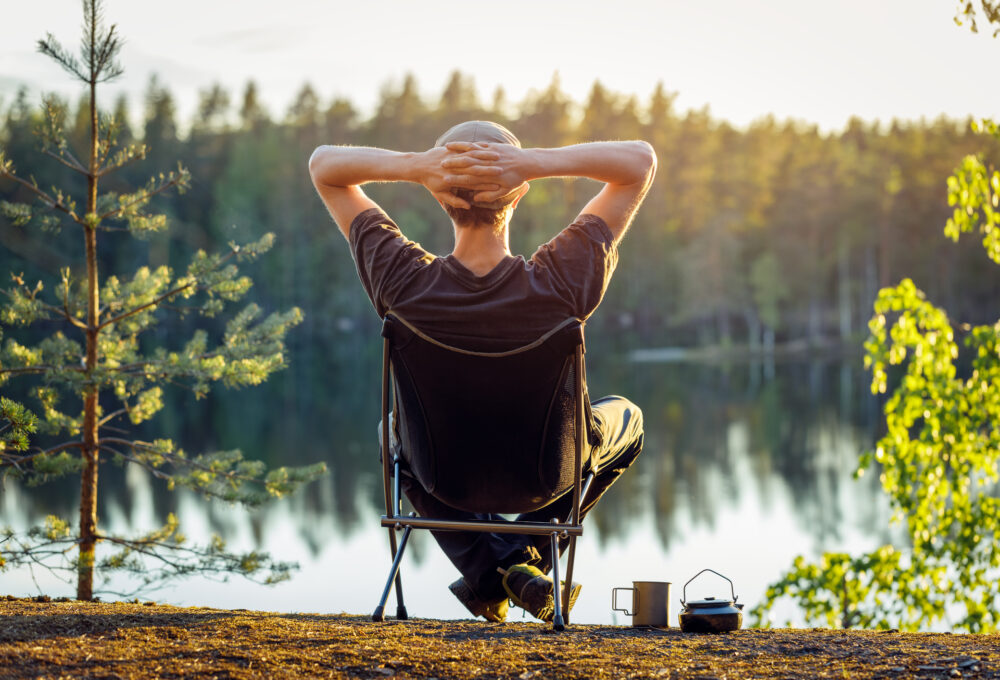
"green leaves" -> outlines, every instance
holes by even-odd
[[[101,442],[102,447],[120,457],[121,461],[140,465],[158,477],[166,479],[170,490],[180,486],[209,497],[253,507],[294,492],[302,485],[315,480],[327,472],[323,463],[295,468],[279,468],[269,472],[262,462],[245,460],[240,450],[217,451],[189,457],[169,440],[159,440],[152,442],[133,441],[116,438],[103,438]],[[123,452],[122,447],[126,447],[129,452]]]
[[[33,413],[17,403],[4,397],[0,397],[0,458],[9,451],[24,451],[28,448],[29,436],[37,431],[37,418]]]
[[[972,364],[964,377],[957,368],[960,354],[953,327],[943,309],[934,306],[909,278],[897,286],[879,291],[865,346],[864,366],[872,371],[872,393],[887,393],[892,369],[903,374],[884,406],[886,431],[873,452],[862,456],[857,476],[875,463],[895,521],[904,524],[909,545],[902,551],[888,545],[860,557],[827,553],[815,565],[797,557],[792,569],[768,589],[764,602],[752,611],[760,625],[766,623],[768,611],[778,597],[792,597],[802,607],[808,622],[834,624],[888,627],[914,630],[962,614],[953,627],[973,632],[1000,631],[1000,608],[995,585],[1000,577],[1000,500],[997,496],[1000,466],[1000,323],[969,328],[964,342]],[[989,257],[1000,265],[1000,174],[986,168],[979,157],[967,156],[948,182],[949,204],[956,207],[944,230],[950,238],[979,229]],[[989,120],[974,128],[1000,138],[1000,128]]]
[[[901,551],[889,545],[859,557],[826,553],[816,565],[798,558],[790,571],[768,589],[764,602],[753,611],[759,623],[767,622],[767,612],[778,597],[791,597],[799,603],[810,623],[890,627],[915,630],[962,612],[954,627],[974,632],[1000,630],[1000,609],[990,605],[1000,573],[1000,501],[995,496],[1000,469],[1000,355],[1000,323],[971,328],[964,342],[973,358],[968,378],[958,375],[959,351],[947,313],[931,304],[911,280],[906,279],[896,287],[880,290],[865,347],[865,366],[872,370],[872,392],[886,392],[890,367],[902,367],[903,375],[884,407],[886,430],[873,453],[862,457],[859,472],[876,463],[882,468],[879,478],[896,520],[904,525],[910,546]]]
[[[254,303],[246,307],[228,323],[219,355],[226,360],[218,375],[228,386],[258,385],[273,372],[285,366],[283,338],[290,328],[300,324],[303,318],[301,310],[295,308],[283,313],[273,313],[259,323],[251,323],[260,316],[260,310]]]
[[[978,33],[978,25],[977,20],[979,12],[975,6],[975,0],[959,0],[954,19],[955,23],[959,26],[969,23],[970,30],[974,33]],[[979,0],[981,12],[987,23],[997,26],[993,33],[994,38],[1000,35],[1000,0]]]
[[[5,201],[0,201],[0,214],[8,220],[12,226],[18,227],[22,227],[26,225],[31,221],[32,213],[30,206],[20,203],[12,203]]]
[[[960,234],[978,231],[983,235],[983,245],[989,257],[995,262],[1000,263],[1000,172],[987,167],[980,156],[970,156],[965,157],[962,163],[948,179],[948,201],[950,206],[954,206],[954,211],[945,228],[945,234],[953,240],[957,241]]]
[[[0,308],[0,324],[11,326],[24,326],[29,325],[40,319],[49,318],[48,310],[40,296],[44,286],[40,280],[32,287],[27,286],[22,276],[11,273],[11,278],[14,284],[12,288],[0,292],[7,300],[7,304]]]
[[[166,215],[147,212],[145,209],[153,197],[172,188],[184,191],[190,183],[190,173],[179,165],[177,170],[166,173],[161,173],[148,181],[145,187],[135,192],[121,195],[109,194],[102,196],[98,206],[100,220],[109,219],[125,221],[131,233],[136,237],[145,238],[164,229],[167,223]]]
[[[983,245],[992,260],[1000,265],[1000,172],[991,167],[986,167],[981,155],[969,155],[947,180],[949,205],[954,207],[952,216],[946,225],[944,234],[956,242],[961,233],[980,232],[983,236]],[[989,134],[1000,140],[1000,127],[993,121],[972,122],[972,131]]]

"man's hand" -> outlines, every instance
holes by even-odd
[[[527,167],[524,150],[509,144],[500,144],[461,142],[450,142],[445,147],[451,154],[441,162],[442,167],[452,172],[443,179],[452,186],[477,188],[473,200],[480,203],[491,203],[508,197],[513,194],[527,190]],[[493,187],[483,186],[492,183]]]
[[[467,210],[472,206],[466,201],[453,193],[451,189],[467,189],[478,192],[495,192],[501,188],[501,184],[496,179],[502,171],[497,167],[488,165],[499,160],[500,156],[497,152],[476,147],[458,153],[449,147],[435,147],[418,155],[414,180],[425,186],[440,203]],[[475,172],[455,173],[454,167],[476,168]],[[452,161],[460,161],[462,165],[454,166]]]

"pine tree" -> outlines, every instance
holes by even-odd
[[[251,506],[288,493],[323,473],[324,464],[268,472],[260,462],[243,460],[239,450],[189,456],[168,438],[146,441],[130,438],[121,427],[123,420],[137,426],[162,409],[164,384],[181,385],[202,398],[217,381],[229,386],[257,385],[285,365],[284,337],[303,318],[298,308],[262,317],[259,307],[248,303],[227,322],[222,339],[212,340],[207,330],[197,330],[181,348],[154,347],[145,333],[172,315],[193,313],[212,318],[245,296],[252,281],[239,273],[238,263],[252,261],[272,246],[272,234],[247,245],[230,244],[226,254],[197,252],[184,272],[175,272],[168,266],[138,268],[130,277],[99,276],[99,239],[123,230],[140,239],[166,229],[167,217],[150,211],[149,204],[160,193],[187,188],[190,174],[182,167],[159,174],[133,193],[99,193],[99,184],[110,174],[148,155],[145,144],[118,145],[118,138],[127,122],[98,113],[97,86],[123,73],[117,57],[122,44],[114,26],[105,28],[99,0],[84,0],[84,32],[79,59],[49,34],[37,48],[87,86],[88,143],[80,161],[63,133],[66,110],[57,99],[46,99],[40,137],[43,152],[85,181],[86,195],[78,201],[71,190],[42,188],[35,180],[18,176],[11,160],[0,149],[0,176],[34,198],[34,203],[0,202],[0,210],[13,227],[50,233],[67,224],[83,236],[82,272],[64,267],[56,290],[49,296],[42,282],[32,283],[15,273],[0,312],[0,324],[24,330],[5,340],[0,358],[0,385],[13,377],[33,377],[38,381],[31,391],[41,406],[40,418],[10,398],[0,398],[0,479],[9,475],[34,485],[62,475],[79,474],[81,482],[79,524],[74,532],[66,520],[53,517],[26,535],[0,534],[0,567],[33,563],[77,574],[77,599],[93,599],[95,569],[106,575],[121,569],[148,584],[195,573],[238,573],[272,582],[287,577],[291,566],[259,553],[231,554],[217,538],[205,549],[186,545],[173,514],[160,529],[136,538],[108,535],[99,529],[97,512],[98,474],[103,463],[136,464],[171,487],[182,486],[210,496]],[[38,435],[66,440],[45,447],[33,443]],[[164,120],[171,120],[171,103],[163,101]],[[98,559],[98,543],[114,547]],[[185,301],[180,311],[169,304]],[[75,412],[73,398],[83,403]]]

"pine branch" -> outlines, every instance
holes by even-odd
[[[60,307],[38,300],[37,302],[41,308],[58,316],[62,316],[73,325],[79,328],[83,329],[87,328],[86,324],[77,319],[70,314],[68,307],[68,300],[64,299],[64,306]],[[27,290],[26,286],[23,287]]]
[[[67,305],[61,308],[40,301],[42,307],[63,316],[66,320],[74,326],[81,329],[87,329],[87,325],[83,322],[71,315]]]
[[[181,552],[186,552],[198,554],[194,549],[188,548],[175,544],[156,541],[135,541],[107,535],[99,534],[97,538],[106,542],[125,547],[132,551],[154,558],[178,570],[183,570],[184,566],[168,559],[161,553],[150,549],[146,546],[158,547],[162,547]]]
[[[120,366],[115,369],[116,375],[126,376],[133,375],[152,376],[166,384],[185,390],[197,392],[196,385],[187,384],[177,379],[179,377],[198,377],[194,371],[188,372],[171,371],[173,378],[159,369],[160,361],[142,361]],[[218,351],[193,356],[194,361],[213,358],[220,355]]]
[[[144,144],[134,144],[119,150],[115,155],[111,162],[99,169],[97,176],[99,179],[110,173],[115,171],[134,161],[145,159],[147,148]]]
[[[74,211],[62,204],[62,202],[52,197],[36,185],[21,178],[0,167],[0,177],[7,178],[22,186],[32,192],[51,208],[59,210],[69,216],[74,221],[83,226],[87,224],[78,217]]]
[[[69,441],[41,451],[37,454],[32,455],[47,455],[60,452],[61,451],[76,447],[78,448],[83,446],[82,442],[78,441]]]
[[[55,315],[63,317],[73,325],[81,329],[87,329],[86,324],[77,319],[69,312],[68,301],[64,294],[63,307],[58,307],[40,300],[35,299],[37,291],[33,291],[27,287],[19,277],[15,277],[15,282],[20,284],[20,288],[25,294],[30,299],[38,304],[40,308]],[[9,298],[13,297],[8,290],[0,290],[0,294]]]
[[[117,374],[131,375],[145,373],[149,367],[157,367],[162,363],[158,360],[147,360],[120,365],[116,369]],[[210,352],[205,352],[191,356],[190,358],[195,361],[201,361],[207,359],[211,359],[221,355],[221,351],[214,350]],[[162,374],[162,379],[166,380],[172,384],[184,388],[189,388],[189,386],[171,380]],[[188,375],[185,373],[176,373],[176,375]]]
[[[87,324],[79,320],[70,313],[69,306],[69,268],[64,269],[63,284],[63,306],[60,312],[70,323],[78,328],[86,330],[88,328]]]
[[[97,330],[99,331],[106,327],[139,313],[149,308],[157,305],[165,300],[178,294],[194,286],[196,291],[204,288],[196,282],[190,282],[182,286],[177,287],[152,301],[107,320],[97,326]],[[219,259],[218,264],[220,266],[238,254],[238,249],[233,249],[228,253]],[[130,364],[128,367],[136,366],[138,364]],[[151,362],[140,362],[146,364]]]
[[[269,555],[254,552],[244,556],[224,552],[224,546],[215,544],[208,548],[188,547],[177,542],[169,542],[150,537],[143,539],[129,539],[99,534],[97,539],[123,547],[126,553],[133,552],[154,559],[174,570],[161,575],[158,580],[162,584],[172,579],[195,573],[202,575],[239,573],[253,582],[266,585],[286,579],[290,570],[298,566],[293,563],[273,562]],[[136,593],[163,586],[155,586],[150,578],[146,583],[131,592]],[[268,576],[262,579],[253,577],[253,573],[261,569],[278,577]],[[169,558],[170,553],[179,555],[181,559],[177,560]],[[129,569],[128,565],[122,564],[124,568]]]
[[[135,457],[105,445],[100,445],[99,449],[119,457],[123,460],[137,465],[144,469],[154,477],[161,480],[167,480],[171,479],[171,475],[167,474],[153,466],[148,462]]]
[[[104,72],[102,76],[97,79],[96,82],[107,82],[121,75],[125,71],[119,63],[112,61],[122,45],[115,34],[117,26],[113,24],[108,30],[98,51],[97,66],[96,71],[98,75]]]
[[[67,155],[64,157],[63,153],[55,153],[48,149],[43,149],[42,152],[47,155],[56,160],[66,167],[79,173],[85,176],[89,175],[88,170],[83,167],[79,162],[68,150],[64,152]]]
[[[77,539],[67,538],[51,539],[40,543],[28,544],[18,539],[16,534],[11,533],[0,538],[0,547],[3,547],[3,554],[14,564],[26,562],[34,582],[33,566],[37,566],[44,569],[61,582],[71,584],[70,580],[61,576],[59,572],[75,574],[77,569],[73,564],[65,561],[60,564],[51,564],[45,561],[49,557],[57,556],[65,558],[67,552],[74,549],[78,543]],[[10,542],[14,543],[16,547],[12,549],[4,545]],[[67,546],[59,549],[49,549],[50,546]],[[34,581],[37,588],[38,583]]]
[[[97,327],[97,332],[108,326],[119,322],[158,304],[168,298],[176,295],[193,286],[193,281],[169,291],[148,303],[147,303],[100,323]]]
[[[19,552],[15,553],[8,551],[7,555],[13,558],[27,560],[29,564],[29,571],[35,565],[49,572],[55,578],[68,585],[72,583],[71,579],[60,576],[58,572],[64,572],[71,575],[76,573],[76,567],[71,564],[53,565],[44,561],[47,557],[56,556],[64,556],[68,552],[76,547],[78,541],[74,540],[64,549],[54,550],[40,550],[50,545],[57,545],[66,543],[66,541],[55,541],[29,546],[18,543]],[[35,582],[41,594],[41,589],[36,580]],[[31,575],[34,581],[34,573],[32,569]]]
[[[36,366],[6,369],[0,369],[0,375],[16,375],[34,373],[42,373],[52,371],[67,370],[81,372],[82,368],[71,366],[36,365]]]
[[[122,428],[108,425],[104,425],[102,429],[121,434],[128,434],[129,430]]]
[[[107,444],[116,444],[140,451],[147,451],[161,456],[174,467],[188,466],[198,470],[212,473],[226,479],[244,481],[263,484],[263,481],[255,477],[231,471],[222,471],[200,463],[195,460],[179,457],[172,453],[165,452],[141,441],[135,441],[114,437],[105,437],[98,440],[97,445],[103,448],[107,448]],[[148,464],[125,454],[117,453],[124,458],[137,463],[148,469],[153,470]]]
[[[128,408],[121,408],[107,415],[103,418],[98,421],[98,427],[102,427],[111,420],[121,415],[128,413]]]
[[[38,51],[53,59],[66,71],[80,80],[89,83],[89,79],[82,71],[79,63],[74,56],[65,49],[51,33],[48,33],[44,40],[39,40],[37,44]]]
[[[0,466],[11,466],[21,470],[20,464],[30,461],[37,457],[56,453],[73,448],[83,448],[83,443],[79,441],[68,441],[48,449],[38,450],[30,454],[16,455],[5,454],[0,457]]]
[[[100,221],[109,218],[119,216],[125,211],[134,206],[146,202],[151,198],[175,186],[179,186],[184,180],[183,175],[179,175],[150,191],[143,192],[142,194],[134,196],[131,200],[113,210],[108,211],[100,215],[98,219]]]

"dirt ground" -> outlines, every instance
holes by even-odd
[[[413,620],[373,623],[363,616],[274,613],[175,607],[144,603],[43,602],[10,598],[0,600],[0,678],[500,678],[662,678],[694,680],[750,678],[782,679],[845,678],[1000,678],[1000,635],[965,635],[823,630],[744,630],[722,635],[684,634],[675,629],[638,630],[627,627],[573,625],[563,634],[553,634],[545,624],[519,622],[498,624],[472,621]]]

